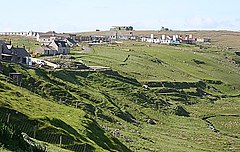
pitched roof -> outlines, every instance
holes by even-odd
[[[3,41],[0,42],[0,43],[2,51],[2,53],[7,54],[11,54],[12,52],[11,51],[12,47],[10,48],[9,48],[7,43]]]
[[[54,51],[58,51],[57,50],[50,46],[46,46],[44,45],[39,47],[34,51],[37,53],[41,53],[48,50]]]
[[[67,43],[64,41],[58,40],[53,41],[55,42],[58,47],[68,47]]]
[[[50,46],[46,46],[44,45],[40,47],[43,48],[45,50],[56,50],[56,49]]]
[[[30,57],[31,55],[27,52],[25,48],[14,48],[13,47],[12,52],[18,56],[25,57]]]
[[[65,39],[74,45],[78,44],[74,41],[74,40],[70,38],[67,38]]]

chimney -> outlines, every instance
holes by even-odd
[[[154,39],[154,34],[151,34],[150,38],[151,36],[151,39]]]

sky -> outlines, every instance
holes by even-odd
[[[102,30],[109,30],[111,26],[120,25],[132,26],[137,30],[159,30],[162,26],[167,27],[173,30],[229,30],[240,31],[240,0],[160,0],[0,0],[0,32],[15,31],[41,31],[74,32],[93,31],[97,29]]]

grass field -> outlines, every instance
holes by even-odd
[[[3,63],[3,71],[0,78],[0,102],[2,121],[6,122],[8,114],[11,113],[10,124],[21,126],[16,128],[28,133],[31,137],[35,136],[38,141],[43,141],[50,150],[54,151],[59,148],[75,151],[127,151],[197,151],[229,151],[236,152],[240,150],[239,114],[240,104],[240,97],[239,66],[233,63],[232,59],[236,57],[232,50],[228,50],[214,46],[201,49],[197,46],[188,45],[176,46],[155,45],[141,42],[125,41],[121,46],[100,46],[92,47],[93,51],[88,54],[79,54],[74,50],[72,54],[77,60],[81,60],[88,65],[107,66],[111,67],[114,71],[104,71],[100,72],[68,70],[61,69],[57,70],[33,69],[13,64]],[[23,83],[21,87],[18,86],[7,77],[10,72],[19,72],[23,74]],[[211,122],[220,133],[213,132],[204,118]],[[62,146],[58,143],[61,135],[63,140]],[[141,87],[145,83],[149,88]],[[151,119],[155,124],[147,123]]]
[[[223,55],[214,52],[210,53],[209,49],[205,51],[193,46],[174,47],[168,46],[162,46],[156,45],[149,47],[147,44],[139,46],[130,42],[126,43],[128,44],[118,47],[110,47],[102,46],[94,47],[94,51],[92,53],[80,56],[81,60],[90,65],[97,65],[108,66],[124,74],[125,73],[130,76],[135,78],[141,82],[150,81],[175,81],[180,82],[184,81],[213,80],[219,80],[224,82],[225,86],[221,86],[224,91],[234,90],[232,89],[228,89],[227,85],[234,86],[236,90],[233,92],[238,92],[240,86],[238,82],[236,82],[240,74],[238,66],[229,62]],[[129,60],[125,61],[126,57]]]

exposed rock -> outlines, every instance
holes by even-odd
[[[133,140],[128,138],[127,137],[126,142],[133,142]]]
[[[147,122],[148,124],[155,125],[156,123],[156,121],[152,119],[148,119]]]
[[[185,110],[182,106],[177,106],[175,109],[175,114],[179,116],[182,116],[189,117],[189,115],[190,113]]]

